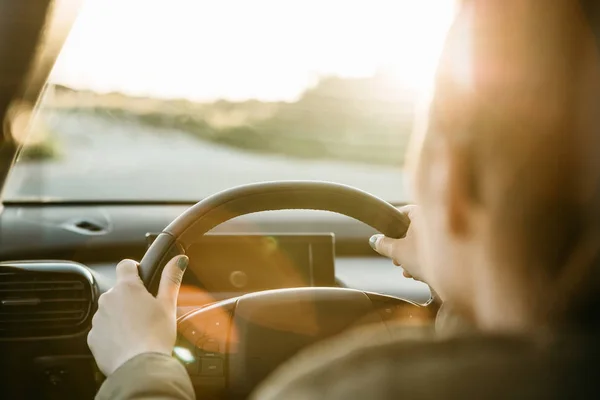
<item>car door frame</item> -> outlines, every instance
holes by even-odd
[[[2,209],[2,190],[12,167],[16,160],[29,131],[29,125],[34,115],[37,103],[43,92],[48,78],[60,51],[72,27],[81,6],[82,0],[0,0],[0,64],[0,118],[2,133],[0,137],[0,213]]]

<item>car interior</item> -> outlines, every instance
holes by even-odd
[[[93,95],[47,84],[54,67],[69,58],[58,58],[80,13],[93,13],[78,1],[48,0],[0,0],[0,111],[3,133],[0,137],[0,289],[0,348],[2,371],[0,382],[3,397],[44,399],[93,398],[105,378],[97,368],[86,341],[99,296],[116,282],[115,265],[124,258],[138,260],[140,276],[150,292],[156,294],[160,273],[169,259],[181,253],[191,258],[178,299],[178,338],[172,355],[185,366],[199,398],[246,398],[266,376],[305,347],[358,326],[386,324],[401,321],[412,326],[433,324],[437,310],[427,284],[403,277],[403,271],[370,249],[368,238],[378,232],[397,239],[405,236],[410,220],[397,209],[411,198],[392,199],[371,190],[375,187],[388,188],[392,182],[349,169],[347,173],[367,182],[363,185],[319,176],[329,168],[324,164],[298,164],[299,179],[287,177],[276,163],[267,166],[276,178],[238,180],[214,173],[220,168],[229,172],[227,162],[181,177],[162,152],[169,152],[168,143],[150,148],[138,136],[99,157],[99,165],[88,160],[84,150],[74,156],[70,168],[83,177],[79,183],[70,183],[68,174],[57,188],[76,195],[53,193],[49,182],[57,171],[26,166],[24,158],[46,157],[48,153],[36,153],[27,144],[42,103],[54,95],[58,109],[69,101],[83,108]],[[139,153],[148,164],[139,166],[144,173],[126,181],[104,165],[122,165],[120,149]],[[166,197],[168,181],[182,182],[188,179],[212,181],[206,193]],[[316,124],[306,113],[295,111],[292,99],[278,102],[238,102],[245,107],[279,107],[282,122],[296,118]],[[151,122],[170,130],[165,120],[148,113],[129,118],[127,124]],[[143,180],[153,197],[135,197],[133,183]],[[91,114],[51,110],[73,118],[73,124],[89,120]],[[94,138],[83,137],[74,149],[97,146]],[[232,127],[218,145],[226,146],[239,131]],[[306,105],[320,86],[312,87],[299,102]],[[292,152],[305,152],[299,143],[281,159],[294,158]],[[341,81],[332,80],[324,88],[335,92]],[[83,51],[87,45],[73,40],[70,47]],[[102,11],[106,14],[126,14],[125,8]],[[108,118],[122,118],[117,109],[109,109]],[[256,147],[263,144],[248,141],[234,146]],[[245,158],[235,169],[251,168]],[[214,126],[209,134],[197,127],[199,135],[216,135]],[[92,193],[91,185],[104,188],[105,192]],[[367,157],[365,151],[350,154],[356,158]],[[188,158],[182,138],[181,158]],[[399,150],[384,142],[392,155]],[[108,188],[118,188],[120,195],[110,194]],[[593,1],[585,3],[589,10],[596,9]],[[264,122],[264,132],[276,128]],[[260,148],[253,157],[266,157]],[[136,51],[126,43],[123,52]],[[214,105],[233,108],[233,102]],[[106,97],[117,90],[108,86]],[[190,124],[189,118],[177,123]]]
[[[184,253],[190,257],[190,267],[185,275],[178,303],[178,338],[173,355],[185,365],[198,395],[220,398],[244,398],[276,367],[307,345],[362,324],[382,324],[400,318],[417,323],[431,323],[435,310],[429,304],[429,287],[416,281],[400,279],[403,271],[373,252],[368,244],[369,236],[379,231],[398,238],[404,235],[410,221],[393,205],[353,186],[313,180],[280,180],[236,185],[201,199],[167,200],[47,198],[11,198],[5,187],[0,216],[0,352],[2,356],[1,391],[10,398],[93,398],[103,379],[85,342],[99,296],[115,283],[115,266],[124,257],[140,261],[140,275],[150,292],[156,293],[159,273],[171,256]],[[79,10],[75,2],[47,0],[0,1],[1,56],[0,106],[4,129],[0,141],[0,183],[6,183],[11,172],[29,150],[23,145],[38,103],[45,97],[45,84]],[[160,193],[159,183],[153,190]]]

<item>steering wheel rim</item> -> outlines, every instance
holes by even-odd
[[[405,315],[412,319],[414,310],[419,309],[427,315],[429,310],[414,303],[393,297],[351,289],[323,287],[280,289],[249,294],[215,303],[182,316],[178,321],[178,347],[183,346],[201,358],[191,361],[189,372],[196,390],[223,390],[239,395],[246,395],[277,365],[302,347],[350,328],[358,323],[383,326],[391,316]],[[170,258],[177,254],[184,254],[194,240],[222,223],[239,216],[262,211],[302,209],[330,211],[351,217],[370,226],[389,237],[400,238],[405,236],[410,223],[408,217],[387,202],[359,189],[340,184],[316,181],[283,181],[262,183],[240,186],[218,193],[199,202],[180,215],[158,235],[140,262],[140,276],[151,293],[156,294],[161,272]]]
[[[148,249],[140,262],[140,277],[150,292],[156,294],[160,273],[170,258],[177,254],[185,254],[188,244],[194,239],[204,234],[228,220],[244,215],[263,211],[284,210],[313,210],[328,211],[348,216],[366,224],[389,237],[400,238],[405,236],[410,224],[409,218],[388,202],[359,189],[342,184],[319,181],[277,181],[244,185],[225,190],[200,201],[172,221],[157,237]]]

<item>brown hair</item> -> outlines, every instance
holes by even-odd
[[[468,164],[469,195],[472,201],[482,204],[489,212],[498,235],[491,247],[494,256],[504,265],[518,265],[522,270],[510,272],[520,279],[527,279],[532,287],[532,299],[541,314],[557,322],[588,311],[588,307],[600,296],[599,268],[600,264],[600,101],[600,59],[596,40],[577,0],[556,0],[550,4],[537,0],[468,1],[450,31],[437,75],[435,97],[431,106],[428,140],[445,140],[455,155]],[[551,283],[553,293],[541,291],[533,287]]]

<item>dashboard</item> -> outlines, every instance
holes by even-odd
[[[232,293],[233,297],[253,292],[275,289],[299,287],[336,286],[334,264],[334,235],[330,233],[314,234],[254,234],[214,234],[201,236],[187,248],[186,252],[190,259],[190,268],[185,276],[183,284],[198,287],[212,293]]]
[[[115,283],[115,264],[123,258],[141,259],[155,232],[159,232],[191,204],[91,204],[77,203],[47,204],[6,204],[0,216],[0,262],[20,260],[46,260],[35,267],[39,272],[62,264],[67,270],[81,268],[91,275],[90,308],[76,330],[40,336],[22,335],[0,336],[0,351],[3,355],[0,383],[15,398],[92,398],[102,379],[95,367],[86,343],[86,335],[97,296]],[[422,303],[429,299],[430,293],[427,285],[402,277],[402,269],[395,266],[388,260],[375,254],[368,245],[368,237],[375,232],[369,227],[348,217],[320,211],[271,211],[239,217],[216,228],[189,250],[190,264],[183,283],[178,304],[180,314],[211,302],[249,292],[276,287],[307,286],[340,286],[395,296]],[[70,280],[53,278],[36,284],[72,290],[73,296],[81,296],[82,285],[87,284],[75,276]],[[276,269],[277,265],[291,268],[286,274]],[[0,334],[2,330],[2,320],[0,316]]]

